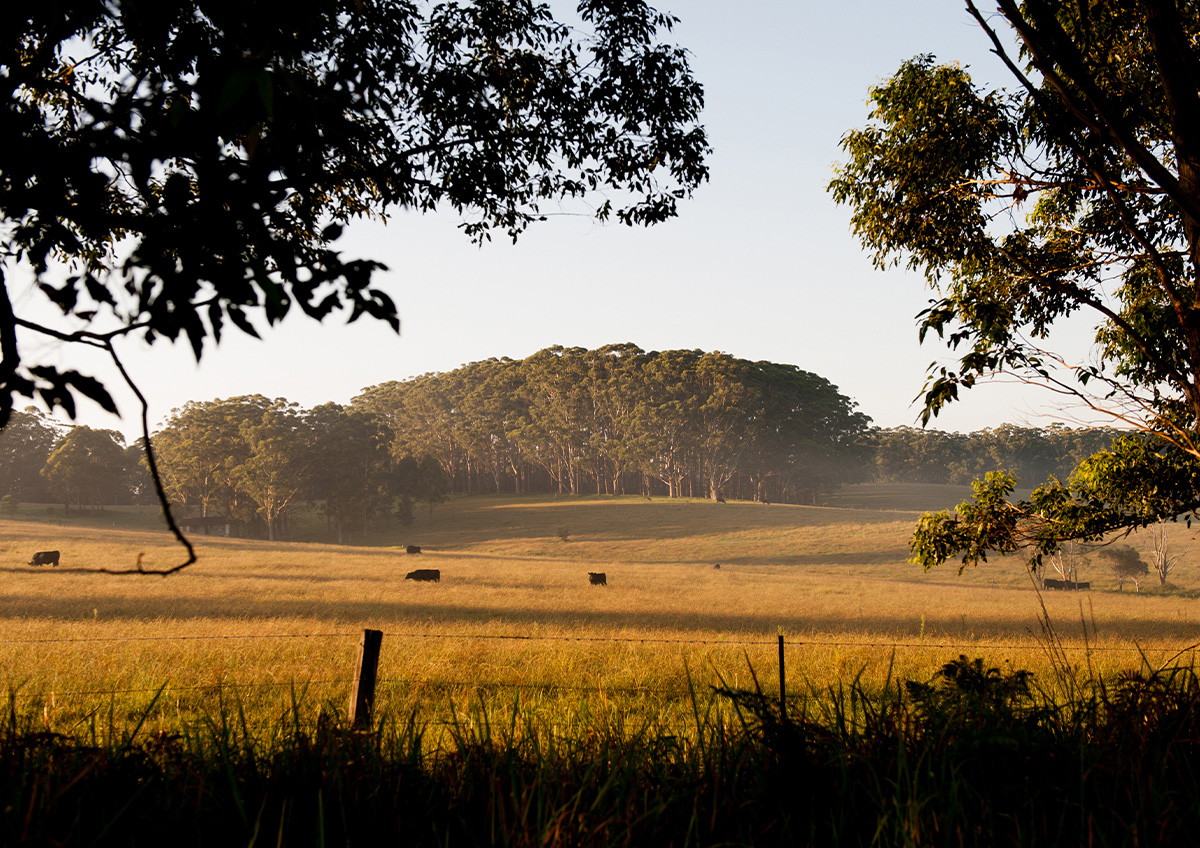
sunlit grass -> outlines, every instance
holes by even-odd
[[[133,715],[165,684],[154,718],[165,725],[186,719],[218,690],[237,691],[265,721],[282,710],[297,689],[311,712],[345,708],[359,636],[365,627],[383,630],[380,706],[403,710],[419,707],[447,719],[472,698],[523,699],[545,710],[579,714],[579,703],[599,697],[628,709],[686,718],[688,675],[704,694],[712,683],[748,684],[751,667],[768,687],[776,687],[776,633],[785,634],[789,692],[817,691],[854,676],[873,686],[889,675],[921,679],[960,652],[995,664],[1049,674],[1040,604],[1022,562],[1011,558],[957,575],[953,567],[925,574],[905,561],[914,512],[601,498],[513,500],[475,497],[441,505],[372,548],[195,537],[201,561],[169,579],[80,573],[84,567],[130,567],[141,552],[148,568],[175,564],[181,555],[166,533],[28,522],[0,522],[0,662],[6,687],[41,705],[50,722],[77,723],[96,710],[113,708]],[[1074,662],[1102,673],[1138,665],[1140,647],[1154,663],[1199,640],[1200,600],[1186,590],[1118,592],[1097,568],[1091,593],[1046,593],[1042,599]],[[61,549],[61,568],[26,566],[33,550]],[[1185,588],[1196,578],[1197,552],[1191,551],[1172,577]],[[440,584],[405,582],[404,573],[416,567],[441,569]],[[588,571],[606,571],[608,587],[589,586]],[[406,543],[421,544],[424,554],[404,555]],[[1181,550],[1189,531],[1174,527]]]

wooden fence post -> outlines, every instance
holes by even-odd
[[[787,721],[787,715],[785,672],[784,637],[782,633],[778,633],[778,640],[779,678],[779,692],[781,721]]]
[[[351,726],[357,729],[370,728],[371,716],[374,699],[381,642],[383,635],[382,631],[365,629],[361,644],[350,701],[349,716]]]

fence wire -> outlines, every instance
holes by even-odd
[[[393,639],[494,640],[600,643],[776,647],[779,639],[697,639],[564,635],[395,632],[385,634]],[[608,686],[600,683],[574,685],[475,680],[445,680],[380,677],[377,684],[417,688],[486,690],[495,689],[558,692],[594,691],[621,694],[685,696],[689,690],[677,687]],[[150,636],[18,639],[0,640],[0,645],[23,645],[237,640],[330,639],[358,638],[363,631],[297,634],[194,634]],[[246,683],[230,681],[190,685],[173,685],[97,690],[49,691],[51,698],[112,696],[162,692],[175,693],[291,687],[306,689],[314,685],[334,684],[349,686],[355,681],[350,676]],[[784,650],[811,648],[864,648],[896,651],[912,649],[940,650],[1047,651],[1049,646],[1038,643],[997,644],[982,642],[866,642],[860,641],[785,639]],[[1053,649],[1088,654],[1111,652],[1151,654],[1168,652],[1179,656],[1200,648],[1200,643],[1183,646],[1102,646],[1082,645],[1056,645]]]

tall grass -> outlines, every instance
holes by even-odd
[[[272,724],[255,729],[236,693],[225,693],[205,721],[177,733],[153,731],[149,719],[126,733],[105,732],[94,726],[74,735],[47,733],[12,701],[0,725],[0,844],[345,845],[353,844],[566,846],[669,845],[1189,845],[1200,822],[1196,757],[1200,752],[1200,683],[1193,667],[1144,668],[1111,681],[1093,680],[1064,702],[1020,670],[1004,671],[962,656],[926,680],[896,680],[880,691],[868,691],[855,679],[796,700],[785,719],[773,698],[756,687],[693,692],[691,733],[601,708],[563,727],[519,702],[475,701],[461,712],[435,744],[421,712],[383,714],[369,732],[350,732],[335,710],[325,710],[315,726],[302,721],[302,696]]]

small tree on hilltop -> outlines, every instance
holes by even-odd
[[[1098,552],[1097,556],[1110,570],[1116,578],[1119,590],[1123,588],[1125,580],[1133,580],[1135,587],[1135,591],[1140,591],[1140,580],[1149,573],[1149,567],[1135,548],[1127,545],[1105,547]]]

